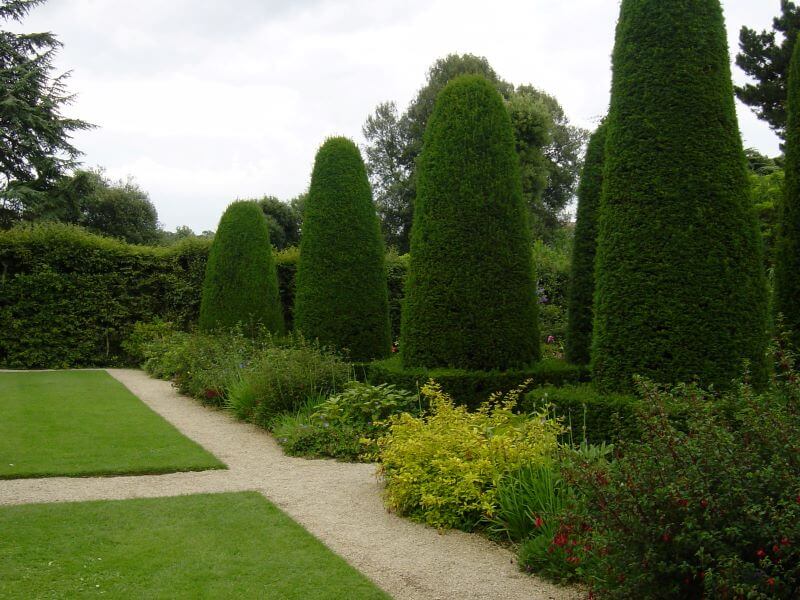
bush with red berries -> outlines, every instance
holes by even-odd
[[[771,385],[760,394],[745,382],[721,396],[689,384],[666,388],[639,380],[638,385],[649,409],[641,418],[644,435],[641,443],[624,442],[617,447],[617,459],[610,462],[587,462],[568,468],[565,476],[583,499],[583,506],[571,516],[577,545],[593,548],[584,578],[602,598],[800,598],[800,373],[796,370],[794,357],[781,343],[775,348],[776,368]],[[677,424],[668,418],[670,406],[683,405],[691,416],[686,423]]]

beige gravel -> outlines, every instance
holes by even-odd
[[[272,437],[262,429],[234,420],[228,413],[208,409],[177,393],[169,383],[153,379],[140,371],[109,368],[108,372],[187,436],[198,442],[228,465],[230,470],[170,474],[166,475],[95,478],[55,478],[0,481],[0,504],[116,499],[249,490],[257,490],[398,600],[492,599],[559,600],[583,597],[579,591],[555,586],[517,571],[513,554],[476,535],[455,532],[441,533],[390,514],[383,507],[374,465],[341,463],[330,460],[310,460],[286,457]]]

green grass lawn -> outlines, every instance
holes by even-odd
[[[0,479],[54,476],[76,476],[159,473],[220,468],[224,468],[223,464],[197,444],[184,436],[137,398],[120,383],[104,371],[58,371],[38,372],[0,373]]]
[[[389,599],[387,595],[258,493],[231,493],[152,499],[55,504],[26,505],[0,508],[0,598],[9,598],[264,598],[285,600],[346,599]]]

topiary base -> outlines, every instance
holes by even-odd
[[[407,369],[403,368],[399,355],[388,359],[360,365],[365,371],[367,380],[373,384],[389,383],[405,389],[416,391],[430,379],[435,380],[456,403],[475,409],[495,392],[506,392],[515,388],[527,380],[532,380],[532,385],[539,386],[548,384],[559,385],[589,381],[589,371],[587,367],[571,365],[563,361],[548,359],[535,364],[528,368],[504,371],[473,371],[443,368],[431,369],[417,368]]]

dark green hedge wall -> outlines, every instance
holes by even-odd
[[[48,225],[0,232],[0,366],[7,368],[34,368],[73,367],[122,364],[125,358],[119,344],[127,337],[135,321],[148,321],[158,316],[186,328],[196,321],[209,242],[188,240],[168,249],[140,247],[93,235],[74,227],[62,225]]]
[[[574,364],[590,364],[593,329],[594,276],[597,227],[597,215],[601,199],[606,136],[606,126],[603,122],[591,137],[587,149],[586,156],[578,191],[578,202],[567,304],[568,321],[566,335],[565,354],[568,361]]]
[[[385,357],[389,354],[391,345],[384,244],[365,166],[357,146],[348,138],[337,137],[326,140],[317,153],[304,210],[295,300],[295,328],[310,339],[317,339],[324,345],[346,350],[350,358],[359,361]]]
[[[603,390],[628,391],[636,373],[662,383],[697,380],[704,385],[726,386],[741,373],[744,359],[750,360],[755,380],[764,380],[767,302],[759,233],[749,194],[749,185],[734,104],[727,39],[719,0],[622,0],[613,60],[613,74],[596,263],[595,326],[592,357],[594,384]]]
[[[281,305],[272,247],[269,238],[269,228],[259,205],[252,201],[236,201],[227,208],[221,219],[209,253],[202,293],[199,320],[201,330],[228,329],[240,325],[244,326],[246,331],[253,331],[261,325],[270,332],[279,334],[284,332],[283,310]]]
[[[475,409],[493,393],[510,391],[528,380],[534,385],[552,384],[558,386],[587,381],[589,376],[588,367],[571,365],[563,361],[551,359],[543,360],[530,367],[505,371],[495,370],[482,371],[445,368],[426,369],[422,368],[404,368],[399,356],[362,365],[365,378],[373,384],[389,383],[416,392],[430,379],[435,380],[453,399],[456,403]],[[361,372],[357,370],[359,377]]]
[[[785,177],[784,194],[776,252],[774,308],[776,313],[783,315],[783,324],[789,333],[796,348],[800,348],[800,44],[796,44],[790,66],[787,112]]]
[[[493,85],[483,77],[467,75],[451,80],[438,96],[427,126],[417,172],[418,179],[411,242],[411,256],[401,333],[401,355],[405,367],[447,367],[472,370],[506,369],[534,363],[541,355],[527,211],[523,198],[513,128],[503,100]]]
[[[138,247],[90,234],[79,228],[61,225],[44,225],[0,232],[0,368],[40,368],[127,365],[128,358],[120,347],[136,321],[149,321],[157,317],[172,322],[181,329],[191,329],[197,325],[202,287],[210,245],[210,240],[187,240],[168,248]],[[292,327],[294,280],[299,252],[295,247],[274,253],[286,326]],[[399,332],[399,314],[408,257],[388,255],[386,259],[394,333]]]

